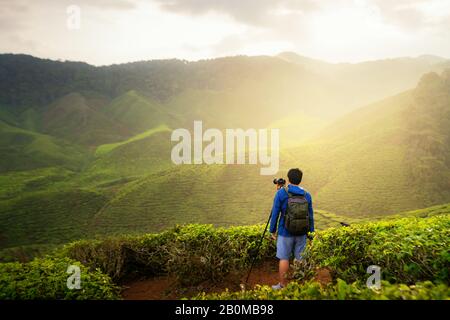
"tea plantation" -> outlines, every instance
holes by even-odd
[[[186,225],[173,228],[158,234],[147,234],[139,236],[129,236],[71,242],[45,258],[39,258],[27,263],[0,263],[0,299],[120,299],[120,285],[126,279],[168,274],[176,278],[180,287],[205,281],[220,282],[229,272],[248,268],[252,258],[256,253],[259,262],[274,256],[275,250],[274,242],[266,238],[259,252],[255,248],[264,226],[251,226],[224,228],[215,228],[210,225]],[[276,292],[265,286],[257,286],[254,290],[208,294],[199,292],[195,299],[450,299],[449,283],[450,265],[450,214],[441,208],[438,215],[425,216],[425,210],[411,217],[356,224],[346,227],[334,227],[317,233],[305,252],[305,259],[294,267],[293,279],[287,287]],[[380,290],[366,288],[367,268],[370,264],[380,266],[383,281]],[[74,264],[81,267],[81,290],[71,290],[67,288],[67,267]],[[326,285],[315,281],[316,270],[325,268],[329,269],[333,280]],[[435,207],[429,212],[437,212]]]

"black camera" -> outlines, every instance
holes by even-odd
[[[273,183],[280,186],[284,186],[286,184],[286,180],[282,178],[278,178],[277,180],[276,177],[273,181]]]

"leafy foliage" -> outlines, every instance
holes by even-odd
[[[259,262],[275,255],[274,242],[265,237],[259,252],[255,251],[263,226],[232,227],[227,229],[214,227],[210,225],[184,225],[156,234],[149,234],[138,236],[113,237],[101,240],[81,240],[68,244],[54,253],[52,258],[36,259],[29,263],[0,263],[0,296],[15,299],[47,298],[92,299],[116,298],[116,289],[109,279],[118,283],[131,278],[168,274],[176,277],[180,286],[191,285],[205,281],[219,281],[230,272],[246,269],[254,256]],[[195,299],[447,299],[449,295],[449,241],[450,215],[436,215],[426,218],[414,217],[354,225],[342,228],[333,228],[315,233],[315,239],[309,244],[302,261],[294,266],[294,280],[284,290],[274,291],[265,286],[242,292],[225,292],[217,294],[199,294]],[[59,271],[74,263],[80,265],[86,286],[83,291],[68,291],[64,289],[66,274]],[[383,280],[381,290],[369,289],[364,285],[367,278],[366,267],[374,264],[380,266]],[[315,271],[319,268],[329,268],[335,280],[324,286],[315,280]],[[36,284],[38,276],[46,275],[40,284]]]
[[[28,263],[0,263],[0,300],[16,299],[25,300],[48,300],[67,299],[71,300],[102,299],[119,299],[119,294],[118,287],[113,284],[110,278],[102,273],[98,270],[90,270],[78,262],[65,258],[61,259],[49,258],[44,259],[36,259]],[[66,271],[70,265],[76,265],[80,267],[81,285],[81,289],[67,289],[67,280],[70,275]]]
[[[386,281],[382,281],[380,290],[367,288],[364,284],[356,282],[354,283],[349,283],[337,278],[337,282],[323,286],[316,282],[312,281],[301,284],[296,282],[291,282],[284,289],[275,291],[267,286],[258,286],[253,290],[238,292],[230,292],[226,291],[218,294],[207,294],[203,293],[198,295],[193,299],[208,300],[312,300],[442,300],[447,299],[450,295],[450,289],[448,285],[442,284],[433,284],[431,281],[419,282],[414,285],[396,284],[392,284]]]
[[[402,283],[414,283],[420,281],[430,280],[438,282],[449,282],[449,271],[450,255],[448,251],[450,235],[450,215],[443,215],[423,219],[417,218],[407,218],[396,220],[354,225],[350,227],[331,229],[317,234],[316,238],[305,254],[306,259],[312,267],[327,267],[338,277],[346,281],[353,282],[366,277],[366,268],[371,265],[378,265],[381,269],[383,279],[391,282]]]
[[[211,225],[185,225],[157,234],[149,234],[144,236],[115,238],[94,241],[84,240],[67,245],[60,254],[75,259],[92,268],[99,268],[116,280],[138,275],[147,276],[167,273],[176,276],[180,283],[198,283],[204,280],[218,281],[232,270],[239,270],[247,267],[255,255],[259,261],[272,256],[274,251],[274,242],[265,239],[262,244],[260,250],[256,253],[256,246],[262,232],[262,226],[235,227],[214,229]]]
[[[449,281],[450,256],[448,250],[449,246],[450,216],[446,215],[427,218],[409,218],[373,223],[360,224],[342,228],[333,228],[317,233],[312,243],[308,247],[301,262],[294,265],[294,279],[284,290],[274,291],[266,286],[258,287],[254,290],[239,292],[226,292],[218,294],[199,294],[196,299],[446,299],[450,296]],[[381,269],[382,285],[380,290],[366,288],[365,280],[369,277],[365,269],[371,265],[378,265]],[[314,279],[315,273],[320,267],[329,269],[335,280],[325,285],[321,284]]]

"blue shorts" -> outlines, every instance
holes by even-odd
[[[278,235],[277,240],[277,250],[276,257],[281,260],[289,260],[293,253],[296,260],[301,260],[301,255],[306,245],[307,235],[300,236],[286,237]]]

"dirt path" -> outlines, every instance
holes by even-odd
[[[165,276],[139,280],[124,284],[122,293],[122,297],[126,300],[153,300],[176,299],[184,297],[191,297],[196,295],[200,292],[205,292],[209,293],[222,292],[227,288],[231,291],[241,291],[240,284],[245,282],[247,271],[245,270],[238,273],[231,273],[222,281],[218,283],[211,283],[206,281],[195,286],[184,288],[180,288],[176,286],[174,278]],[[269,261],[257,266],[255,266],[249,279],[249,284],[246,289],[252,289],[256,284],[265,285],[272,285],[278,283],[278,266],[277,261]]]

